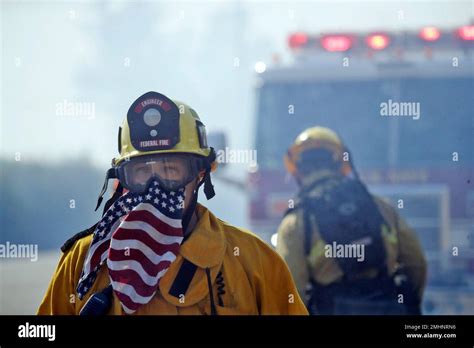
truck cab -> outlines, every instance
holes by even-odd
[[[252,230],[257,231],[265,241],[275,243],[275,233],[284,213],[297,192],[296,182],[284,171],[283,157],[296,136],[306,128],[318,125],[331,128],[337,132],[351,151],[351,158],[361,177],[371,192],[389,201],[416,231],[429,262],[428,313],[463,313],[467,301],[472,301],[471,312],[474,307],[474,149],[474,25],[466,25],[458,28],[443,29],[432,27],[421,28],[417,31],[393,32],[384,31],[361,33],[326,33],[315,35],[300,32],[289,35],[288,43],[294,59],[290,63],[260,67],[256,79],[255,148],[258,154],[258,163],[249,173],[249,213]],[[449,298],[443,293],[443,274],[462,273],[462,280],[447,287],[467,294],[462,305],[443,309],[442,298]],[[438,292],[434,299],[429,297],[430,289]]]

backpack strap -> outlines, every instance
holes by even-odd
[[[61,250],[63,253],[69,250],[77,240],[78,240],[93,233],[95,229],[98,224],[98,221],[97,223],[87,229],[84,230],[76,234],[70,238],[61,246]]]
[[[304,240],[304,246],[305,256],[309,256],[312,246],[312,232],[309,209],[306,209],[303,204],[302,210],[303,218]]]

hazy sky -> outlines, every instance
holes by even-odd
[[[1,58],[1,157],[13,158],[18,151],[24,160],[56,161],[78,156],[88,157],[98,166],[106,168],[117,151],[116,139],[117,129],[131,102],[144,92],[155,90],[188,103],[197,110],[209,130],[225,130],[229,136],[229,144],[236,148],[248,148],[252,146],[254,102],[253,97],[254,63],[261,60],[269,62],[273,53],[277,52],[289,59],[286,43],[287,34],[298,29],[311,32],[338,30],[346,31],[372,29],[398,30],[429,25],[455,27],[474,18],[472,1],[331,1],[309,1],[181,2],[161,1],[157,2],[121,1],[62,2],[58,1],[28,2],[2,1],[1,22],[2,53]],[[81,113],[70,115],[60,109],[71,101],[75,107],[92,108],[93,114]],[[239,66],[234,66],[235,58],[239,58]]]

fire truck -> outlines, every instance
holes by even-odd
[[[351,160],[371,192],[389,201],[417,233],[429,263],[429,280],[424,307],[425,313],[474,313],[474,45],[474,24],[448,29],[425,27],[415,31],[390,32],[384,31],[361,33],[325,33],[316,35],[300,32],[291,34],[287,40],[293,59],[287,63],[274,63],[271,67],[261,62],[256,67],[256,101],[255,148],[258,154],[258,163],[250,169],[248,180],[250,226],[266,241],[275,243],[275,233],[284,213],[297,191],[296,182],[284,171],[283,156],[297,135],[306,128],[318,125],[329,127],[337,132],[351,151]]]

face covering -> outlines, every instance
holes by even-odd
[[[184,202],[184,187],[173,191],[166,190],[156,180],[151,182],[146,191],[141,194],[128,192],[116,200],[104,215],[94,231],[92,241],[82,271],[77,290],[80,300],[92,286],[102,265],[106,262],[112,287],[121,304],[124,311],[128,314],[135,312],[140,306],[149,302],[156,293],[161,278],[178,255],[180,246],[183,240],[183,230],[182,225]]]

